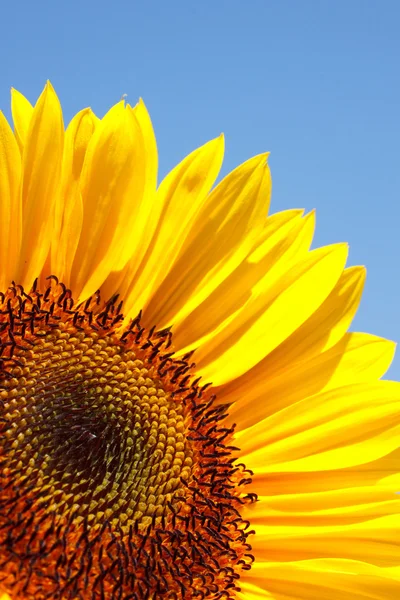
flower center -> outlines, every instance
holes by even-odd
[[[253,500],[253,495],[244,495],[243,486],[251,481],[244,466],[235,464],[234,448],[228,445],[233,431],[223,426],[225,407],[216,405],[210,392],[194,378],[190,356],[173,358],[170,331],[145,331],[137,318],[126,328],[116,299],[102,305],[98,295],[75,309],[70,292],[54,278],[43,294],[35,288],[28,295],[17,285],[0,297],[0,587],[18,599],[75,598],[111,599],[200,598],[234,597],[241,571],[251,567],[248,524],[240,518],[240,506]]]

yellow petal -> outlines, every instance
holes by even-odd
[[[123,262],[137,213],[143,199],[146,175],[143,139],[136,120],[131,109],[121,102],[110,110],[98,125],[88,144],[81,176],[80,183],[83,205],[83,217],[82,230],[76,252],[71,275],[71,284],[75,294],[82,301],[95,292],[114,268]]]
[[[236,593],[236,597],[240,600],[274,600],[275,596],[274,596],[267,591],[251,583],[244,578],[244,579],[240,581],[240,587],[241,591]],[[290,600],[286,596],[285,599],[282,598],[278,600]]]
[[[233,400],[223,397],[231,395],[234,386],[236,397],[246,395],[251,388],[250,395],[255,394],[258,387],[266,384],[267,380],[273,382],[283,373],[285,377],[297,365],[305,365],[307,360],[315,359],[330,362],[332,367],[336,356],[338,361],[340,352],[343,346],[339,344],[334,351],[334,355],[321,354],[339,341],[345,334],[361,298],[365,275],[365,270],[360,267],[350,267],[343,272],[333,290],[325,300],[305,323],[262,360],[240,377],[216,390],[220,402]],[[309,383],[312,388],[314,381],[318,387],[322,378],[318,377]],[[275,412],[274,403],[269,400],[271,412]],[[315,363],[311,362],[309,368]],[[277,406],[277,410],[283,406]]]
[[[22,197],[23,212],[22,233],[22,241],[16,278],[25,288],[29,290],[35,278],[39,276],[49,252],[53,231],[54,206],[60,191],[60,182],[64,132],[61,108],[57,97],[51,85],[47,83],[36,105],[30,122],[23,154],[23,174]]]
[[[266,360],[264,367],[270,373],[277,370],[281,370],[299,359],[304,360],[328,349],[338,342],[347,331],[356,312],[360,302],[365,281],[365,267],[356,266],[345,269],[331,293],[326,299],[303,325],[299,328],[274,351]]]
[[[143,156],[143,162],[144,178],[142,195],[142,199],[136,197],[135,208],[135,217],[132,221],[130,229],[130,233],[123,247],[123,252],[120,261],[115,261],[113,268],[118,271],[123,268],[131,257],[135,256],[135,263],[139,263],[146,251],[146,246],[156,226],[158,220],[155,199],[157,180],[158,159],[156,141],[149,114],[142,100],[140,100],[138,104],[133,108],[128,105],[126,109],[135,121],[141,137],[141,144]],[[138,169],[138,165],[134,168]]]
[[[343,468],[335,468],[335,465],[321,466],[319,470],[310,471],[290,470],[290,466],[270,473],[267,465],[255,472],[253,476],[253,484],[258,493],[267,495],[297,494],[301,489],[310,492],[317,492],[365,486],[389,484],[398,477],[398,467],[400,459],[400,449],[396,448],[393,452],[371,461],[367,460],[361,464]]]
[[[144,145],[146,154],[149,158],[146,163],[146,185],[149,185],[151,192],[157,186],[158,164],[158,155],[156,138],[150,116],[144,102],[141,98],[138,103],[134,108],[133,111],[140,128],[144,142]],[[151,225],[155,228],[155,223]],[[148,235],[145,239],[149,239]]]
[[[156,228],[152,239],[147,241],[147,253],[143,260],[140,272],[135,270],[133,279],[126,278],[120,290],[125,299],[125,311],[127,315],[135,315],[146,306],[155,290],[171,268],[177,258],[189,231],[195,222],[199,212],[219,172],[222,163],[223,153],[223,140],[221,136],[198,149],[185,158],[162,182],[157,192],[155,203],[156,208],[155,219],[159,216]]]
[[[157,323],[161,327],[168,325],[172,322],[176,325],[180,321],[205,299],[221,282],[225,280],[247,255],[253,247],[264,226],[271,193],[271,182],[269,169],[265,162],[267,155],[261,155],[249,160],[229,174],[209,195],[192,229],[189,233],[178,259],[154,294],[146,308],[146,317],[149,322]]]
[[[316,355],[312,359],[296,362],[277,372],[270,373],[266,364],[263,372],[258,368],[249,371],[239,378],[215,390],[218,401],[230,404],[235,403],[230,407],[228,423],[236,423],[239,431],[300,400],[326,390],[352,383],[377,380],[385,374],[393,359],[396,345],[392,342],[372,335],[360,333],[348,333],[338,343],[327,351]]]
[[[20,194],[21,172],[21,158],[16,140],[4,115],[0,111],[0,236],[0,290],[6,289],[14,278],[21,241],[21,199]]]
[[[284,561],[303,560],[321,558],[338,558],[365,561],[380,567],[391,567],[400,565],[399,539],[400,533],[400,521],[398,515],[389,515],[354,524],[339,526],[302,526],[258,525],[256,533],[251,543],[254,553],[260,561]]]
[[[400,480],[400,474],[397,480],[385,485],[374,485],[319,492],[299,492],[295,494],[265,496],[259,495],[257,503],[244,508],[242,512],[244,518],[250,520],[251,524],[256,530],[259,525],[304,526],[311,527],[337,525],[349,525],[391,514],[399,514],[399,499],[395,492],[399,488]]]
[[[19,92],[12,88],[11,91],[11,107],[15,133],[15,134],[21,154],[22,153],[26,140],[31,119],[32,118],[34,109],[30,102]]]
[[[356,560],[336,559],[329,559],[325,558],[283,563],[277,562],[256,562],[240,583],[242,590],[240,598],[246,600],[269,598],[276,600],[290,600],[294,599],[303,600],[394,600],[400,596],[400,577],[398,569],[380,567]],[[265,592],[265,596],[260,592]]]
[[[314,214],[309,214],[302,220],[302,211],[288,211],[283,217],[279,214],[268,218],[263,232],[256,246],[239,266],[197,307],[193,307],[191,313],[174,327],[174,346],[181,353],[185,353],[195,348],[199,348],[196,354],[198,364],[201,359],[201,354],[228,332],[228,326],[237,326],[259,309],[255,301],[260,297],[260,288],[265,287],[267,292],[272,296],[279,281],[293,266],[300,258],[306,256],[311,242],[314,228]],[[261,301],[265,304],[269,303],[265,289]]]
[[[267,276],[263,287],[255,296],[248,314],[220,335],[215,337],[200,348],[197,356],[198,374],[203,376],[204,380],[219,385],[241,375],[255,365],[288,337],[308,319],[322,303],[333,289],[343,270],[347,256],[347,246],[343,244],[314,250],[285,276],[279,280],[278,290],[274,289],[272,295]]]
[[[374,460],[387,454],[398,446],[398,434],[400,427],[397,423],[396,416],[400,408],[400,383],[385,381],[344,386],[307,398],[276,413],[253,426],[238,433],[235,441],[241,448],[241,455],[246,464],[258,471],[306,471],[348,467]]]
[[[61,191],[55,209],[55,215],[54,232],[51,250],[51,273],[57,273],[58,278],[68,286],[70,285],[70,272],[81,232],[83,217],[83,205],[79,185],[80,177],[88,144],[99,121],[90,109],[84,109],[75,115],[66,130],[62,170],[62,178]]]
[[[128,315],[128,310],[132,303],[127,302],[130,290],[144,261],[150,241],[157,227],[162,208],[159,195],[156,194],[157,183],[158,157],[156,140],[150,117],[143,101],[141,99],[133,109],[129,108],[140,130],[145,157],[145,162],[144,166],[145,172],[143,197],[138,210],[134,224],[126,246],[126,253],[132,258],[121,269],[110,272],[102,286],[102,294],[104,298],[109,298],[118,292],[124,299],[124,313]]]
[[[133,257],[122,269],[113,271],[107,278],[102,287],[102,294],[107,299],[119,291],[125,300],[130,283],[134,280],[137,273],[140,269],[141,264],[158,223],[159,218],[162,208],[160,197],[156,194],[157,184],[158,158],[156,140],[150,117],[142,100],[131,110],[140,130],[142,138],[145,158],[145,183],[142,202],[138,205],[138,209],[131,233],[127,241],[122,262],[126,262],[127,258]],[[128,310],[124,300],[124,313]],[[117,269],[118,265],[112,267]]]

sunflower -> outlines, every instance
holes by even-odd
[[[386,600],[400,597],[399,500],[399,383],[380,380],[392,360],[395,344],[370,334],[347,332],[361,297],[365,274],[363,267],[346,268],[347,246],[343,243],[311,250],[315,214],[292,209],[268,216],[271,182],[266,154],[249,159],[214,186],[223,159],[223,137],[216,138],[187,156],[157,187],[157,148],[150,119],[142,100],[133,108],[121,101],[100,120],[87,108],[76,114],[64,132],[61,106],[49,83],[34,107],[19,92],[12,91],[13,132],[0,112],[0,594],[15,600],[151,600],[156,599],[307,600]]]

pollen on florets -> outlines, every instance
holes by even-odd
[[[242,571],[250,568],[253,559],[248,541],[249,524],[240,517],[241,505],[253,501],[255,496],[244,492],[252,474],[236,461],[237,449],[230,445],[233,429],[224,426],[225,406],[217,405],[211,392],[196,379],[191,356],[173,357],[171,331],[144,330],[138,317],[125,328],[118,298],[102,304],[99,293],[75,308],[70,291],[52,277],[43,292],[36,287],[28,294],[16,284],[0,296],[0,588],[19,600],[60,599],[81,599],[234,598]]]

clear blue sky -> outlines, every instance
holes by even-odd
[[[367,264],[368,276],[363,301],[352,328],[400,340],[400,207],[400,114],[400,0],[153,0],[103,1],[71,0],[63,2],[22,0],[2,3],[2,26],[0,41],[0,107],[9,115],[9,87],[14,86],[34,101],[48,78],[52,81],[63,105],[66,122],[80,108],[90,105],[100,116],[126,92],[130,104],[142,95],[151,113],[159,144],[161,176],[193,148],[224,131],[227,145],[224,173],[252,155],[270,149],[274,187],[272,211],[293,207],[317,208],[317,246],[342,240],[350,243],[350,264]],[[400,378],[400,352],[389,374],[393,378]]]

